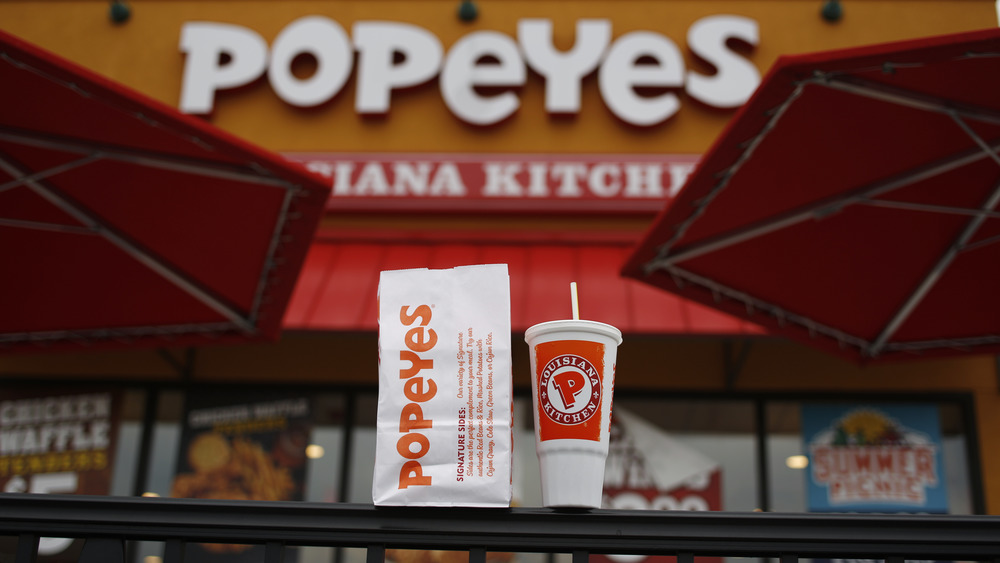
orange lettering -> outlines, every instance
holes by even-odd
[[[409,326],[413,324],[418,318],[421,319],[420,325],[425,326],[431,321],[431,308],[427,305],[419,305],[413,313],[407,313],[407,305],[400,308],[400,320],[404,325]]]
[[[417,433],[403,435],[397,442],[397,452],[402,456],[409,459],[417,459],[426,454],[429,450],[429,441],[424,435]],[[410,447],[413,443],[417,443],[420,448],[417,452],[412,452]]]
[[[408,380],[404,385],[404,395],[412,401],[419,402],[424,402],[432,398],[436,393],[437,387],[435,382],[430,379],[425,380],[427,383],[426,390],[423,390],[423,386],[424,378],[420,377],[415,377]]]
[[[400,350],[400,361],[407,361],[411,362],[410,368],[404,369],[400,369],[400,379],[407,379],[417,374],[423,369],[433,369],[433,359],[422,359],[414,352],[407,350]]]
[[[415,461],[409,461],[404,463],[400,471],[399,484],[398,489],[404,489],[415,485],[422,486],[431,486],[432,477],[428,476],[423,476],[421,465]]]
[[[423,327],[416,327],[408,331],[405,336],[405,342],[407,347],[415,352],[426,352],[432,349],[437,344],[437,337],[436,332],[432,329],[425,330]]]
[[[410,460],[404,463],[400,471],[399,488],[404,489],[414,485],[431,485],[431,477],[423,475],[421,466],[416,460],[424,456],[430,449],[429,438],[411,430],[432,428],[433,420],[424,418],[420,404],[436,396],[437,386],[433,380],[415,376],[423,370],[432,370],[434,366],[432,358],[422,359],[417,353],[429,352],[436,345],[438,338],[436,332],[429,328],[424,328],[431,320],[431,308],[427,305],[420,305],[411,311],[407,305],[400,308],[400,320],[407,327],[419,321],[419,325],[406,332],[404,339],[406,349],[401,350],[399,357],[402,364],[399,373],[400,379],[404,380],[403,391],[405,396],[410,402],[401,409],[399,431],[404,433],[397,442],[397,451],[401,456]],[[416,453],[411,449],[415,443],[418,447]],[[407,361],[410,367],[403,367]]]
[[[399,432],[408,432],[413,429],[432,428],[432,420],[424,419],[421,407],[415,403],[408,403],[403,407],[400,418]]]

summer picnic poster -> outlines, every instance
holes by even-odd
[[[939,415],[936,405],[920,404],[805,404],[802,409],[802,433],[808,458],[807,499],[809,512],[948,513],[948,506]]]

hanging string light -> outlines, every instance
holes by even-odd
[[[471,22],[477,19],[478,15],[478,7],[470,0],[463,0],[460,4],[458,11],[458,18],[464,22]]]
[[[116,24],[121,24],[127,22],[131,16],[131,8],[122,0],[112,0],[109,11],[109,19]]]
[[[840,0],[826,0],[821,10],[821,15],[824,20],[828,22],[833,23],[840,21],[843,15],[843,9],[839,1]]]

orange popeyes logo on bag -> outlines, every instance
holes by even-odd
[[[603,384],[605,344],[595,342],[571,340],[539,343],[535,346],[539,404],[539,435],[541,440],[560,439],[578,439],[599,441],[601,426],[601,403],[604,391]]]

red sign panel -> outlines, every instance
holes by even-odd
[[[713,511],[722,510],[721,469],[717,464],[699,452],[671,438],[667,432],[623,409],[617,409],[612,420],[608,462],[605,469],[602,508],[629,510],[668,510]],[[621,554],[596,554],[590,556],[590,563],[675,563],[677,558],[670,556],[652,556]],[[721,557],[698,557],[698,563],[721,563]],[[650,459],[658,452],[670,459]]]
[[[715,511],[722,510],[721,495],[721,469],[715,469],[709,473],[700,475],[685,484],[667,492],[660,491],[655,486],[641,487],[632,487],[626,484],[619,488],[604,486],[602,507],[627,510],[672,510]],[[676,556],[654,556],[611,554],[596,554],[590,556],[589,563],[676,563]],[[722,558],[714,557],[697,557],[698,563],[721,563]]]
[[[458,211],[652,213],[660,211],[682,186],[698,160],[698,155],[566,155],[396,154],[285,153],[285,157],[329,179],[332,187],[328,208],[343,211]]]

